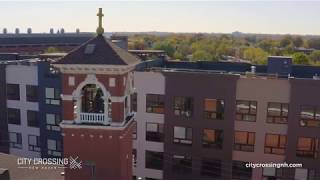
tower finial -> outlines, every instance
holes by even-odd
[[[98,35],[102,35],[104,32],[104,28],[102,26],[102,18],[104,15],[102,12],[102,8],[99,8],[99,11],[97,15],[99,19],[99,25],[96,31]]]

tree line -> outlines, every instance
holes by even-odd
[[[274,37],[259,37],[259,35],[245,35],[237,36],[230,34],[214,35],[216,34],[171,34],[159,36],[147,34],[138,34],[129,36],[129,49],[152,50],[164,50],[167,54],[167,55],[173,59],[191,61],[205,60],[206,61],[213,61],[224,60],[229,58],[233,58],[247,60],[254,64],[266,64],[268,56],[292,56],[294,63],[304,65],[320,65],[320,37],[311,37],[303,36],[285,35]],[[297,48],[315,49],[309,55],[302,52],[298,52]]]

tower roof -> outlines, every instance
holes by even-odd
[[[96,64],[103,65],[131,65],[139,63],[140,61],[139,59],[125,50],[117,46],[107,39],[102,35],[98,35],[91,39],[59,60],[54,64],[87,64],[98,65]]]

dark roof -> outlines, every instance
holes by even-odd
[[[116,65],[130,65],[135,64],[141,61],[136,57],[125,50],[117,46],[103,36],[102,35],[98,35],[80,46],[55,63],[56,64],[93,64]]]
[[[50,44],[81,44],[87,41],[93,37],[93,34],[89,33],[86,33],[82,34],[43,34],[17,35],[12,34],[6,35],[0,35],[0,46],[10,46],[25,45],[29,45]]]
[[[186,70],[192,71],[192,70],[196,71],[200,70],[209,71],[219,71],[238,74],[242,74],[251,71],[251,66],[255,66],[256,73],[262,76],[264,75],[273,74],[275,73],[268,73],[268,65],[254,65],[249,63],[231,62],[224,62],[202,61],[196,61],[192,62],[188,61],[166,61],[160,58],[153,60],[145,61],[136,66],[136,71],[142,71],[154,68],[165,68],[175,70]],[[282,78],[287,77],[290,73],[290,76],[297,78],[303,78],[310,79],[314,76],[320,76],[320,67],[318,66],[296,65],[292,65],[292,68],[290,68],[288,74],[280,74],[277,76]],[[279,57],[282,58],[287,58],[285,57]]]

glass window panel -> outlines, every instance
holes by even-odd
[[[45,90],[46,98],[49,98],[54,99],[54,88],[46,88]]]
[[[280,135],[280,147],[285,147],[286,145],[286,136],[284,135]]]
[[[186,139],[192,139],[192,129],[191,128],[187,128],[187,134]]]
[[[215,99],[205,99],[205,111],[216,111],[217,107],[217,100]]]
[[[215,140],[215,131],[214,130],[204,129],[204,140],[207,141],[214,142]]]
[[[288,112],[289,106],[288,108],[289,105],[285,103],[283,104],[282,105],[282,116],[288,117],[286,116],[288,116]]]
[[[29,145],[33,145],[37,146],[37,136],[30,135],[29,138]]]
[[[17,142],[17,134],[15,133],[9,133],[9,136],[10,142]]]
[[[281,104],[279,103],[269,103],[268,106],[269,104],[268,109],[268,115],[273,116],[281,116]]]
[[[247,133],[246,132],[236,131],[235,134],[235,143],[244,144],[248,143],[247,142]]]
[[[249,105],[250,105],[249,101],[237,101],[237,112],[240,113],[249,113]]]
[[[254,145],[255,141],[255,133],[249,132],[248,135],[248,144],[253,145]]]
[[[315,113],[315,118],[316,120],[320,120],[320,109],[317,109]]]
[[[158,124],[158,132],[164,133],[163,132],[163,124]]]
[[[312,138],[307,138],[299,137],[298,141],[298,145],[297,149],[300,150],[305,150],[307,151],[312,150]]]
[[[56,123],[55,118],[55,114],[46,114],[46,120],[47,124],[55,125]]]
[[[158,132],[158,124],[154,123],[147,123],[147,131],[154,132]]]
[[[57,146],[56,145],[56,141],[51,139],[48,139],[47,141],[48,149],[52,150],[56,150]]]
[[[306,169],[300,168],[296,168],[295,171],[295,179],[300,180],[304,180],[308,179],[308,170]]]
[[[277,147],[279,142],[279,137],[278,135],[268,134],[266,136],[266,143],[265,141],[266,145],[266,146]]]
[[[256,114],[257,107],[257,103],[254,101],[249,101],[251,102],[250,105],[250,113],[252,114]]]
[[[312,106],[303,106],[301,107],[301,111],[300,115],[302,119],[314,119],[314,107]]]
[[[182,127],[175,126],[174,129],[174,137],[177,138],[184,139],[186,136],[186,128]]]
[[[268,167],[264,168],[263,169],[263,176],[275,176],[276,174],[276,168]]]

